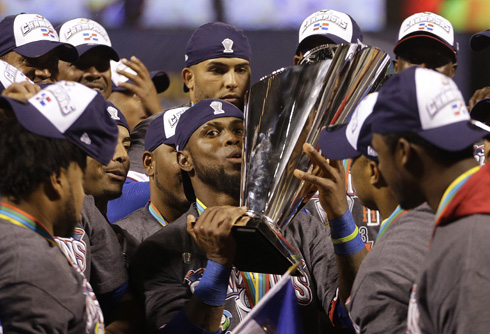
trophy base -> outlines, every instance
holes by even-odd
[[[251,218],[246,225],[236,225],[232,227],[232,232],[236,242],[236,256],[234,264],[240,271],[275,274],[282,275],[293,265],[300,259],[300,255],[292,255],[291,252],[298,254],[291,246],[286,246],[280,241],[280,237],[263,221],[259,218]],[[291,275],[296,276],[300,275],[299,271],[295,270]],[[286,247],[290,248],[289,252]]]

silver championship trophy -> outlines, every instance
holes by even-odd
[[[306,172],[312,168],[309,157],[302,150],[303,143],[309,143],[318,148],[319,135],[322,127],[346,122],[358,103],[366,94],[375,89],[384,76],[389,65],[389,56],[379,49],[359,44],[324,45],[318,53],[306,54],[302,65],[281,69],[262,79],[251,87],[245,109],[245,134],[243,152],[240,205],[248,207],[247,214],[250,218],[245,225],[236,224],[233,228],[233,234],[237,243],[237,256],[234,264],[241,271],[282,274],[292,265],[302,260],[301,256],[285,239],[282,234],[285,228],[310,197],[313,188],[293,175],[295,168]]]

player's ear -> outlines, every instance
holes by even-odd
[[[301,59],[301,56],[299,55],[295,55],[293,59],[293,65],[298,65]]]
[[[382,175],[379,170],[377,162],[370,160],[369,160],[368,164],[370,171],[370,183],[377,188],[386,187],[387,185]]]
[[[194,88],[194,78],[193,71],[189,68],[187,67],[183,69],[181,73],[185,84],[189,90],[193,90]]]
[[[399,71],[399,66],[398,59],[393,59],[392,62],[395,74],[396,73],[400,72]]]
[[[61,168],[58,172],[52,173],[47,181],[43,185],[43,189],[46,195],[49,199],[53,201],[57,200],[62,197],[62,195],[65,191],[64,187],[68,185],[66,181],[66,172],[67,172],[65,168]]]
[[[143,166],[147,175],[150,177],[154,175],[155,171],[155,161],[154,157],[155,153],[154,152],[146,151],[143,153],[142,160]]]
[[[458,64],[457,63],[453,63],[450,70],[450,75],[448,75],[452,78],[454,77],[456,70],[458,66]]]
[[[192,158],[187,150],[182,150],[184,151],[177,152],[177,161],[179,165],[180,168],[188,173],[193,171],[193,163]]]

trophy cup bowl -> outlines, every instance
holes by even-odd
[[[383,77],[389,65],[389,56],[379,49],[358,44],[326,45],[322,52],[328,55],[327,59],[281,69],[263,78],[250,89],[245,107],[245,130],[240,197],[240,205],[248,207],[247,216],[250,218],[246,224],[236,224],[232,229],[237,245],[237,254],[234,264],[239,270],[253,272],[283,274],[292,265],[302,260],[302,256],[286,240],[281,233],[305,203],[305,199],[313,188],[293,175],[295,168],[306,172],[312,168],[309,157],[301,150],[305,142],[317,147],[322,127],[346,122],[360,100],[375,87],[376,83]]]

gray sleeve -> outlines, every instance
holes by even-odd
[[[191,293],[189,288],[183,283],[184,277],[179,277],[176,272],[182,269],[182,261],[180,260],[180,254],[173,254],[163,245],[158,240],[164,229],[143,242],[138,248],[130,268],[131,278],[131,282],[137,290],[145,305],[147,331],[153,332],[161,326],[167,323],[183,308],[186,301],[191,298]]]
[[[66,333],[70,332],[69,323],[72,327],[76,323],[74,314],[51,295],[39,287],[23,282],[19,282],[3,286],[0,293],[1,325],[3,328],[3,333]],[[79,319],[79,324],[78,333],[84,332],[86,323],[83,319]],[[36,301],[33,305],[32,300]],[[75,329],[73,333],[77,332]]]
[[[311,232],[314,233],[312,242],[310,243],[311,257],[311,272],[316,281],[318,298],[319,298],[326,314],[328,313],[338,287],[338,273],[333,245],[331,240],[329,227],[325,226],[315,219],[312,219],[311,224],[316,225],[316,229],[311,229]]]
[[[102,294],[110,292],[124,284],[128,279],[123,253],[114,231],[102,215],[95,206],[84,207],[83,216],[84,227],[90,243],[90,264],[90,276],[89,280],[96,294]]]
[[[489,329],[490,309],[487,304],[490,299],[490,278],[488,270],[473,270],[464,273],[460,282],[449,291],[449,295],[442,301],[436,318],[438,322],[438,327],[441,333],[455,334],[472,333],[488,333]]]
[[[413,282],[395,272],[388,270],[374,272],[364,277],[360,282],[356,282],[361,288],[356,290],[351,297],[351,303],[348,307],[352,320],[360,329],[360,333],[404,333],[407,327],[406,320],[407,320],[408,300]]]

